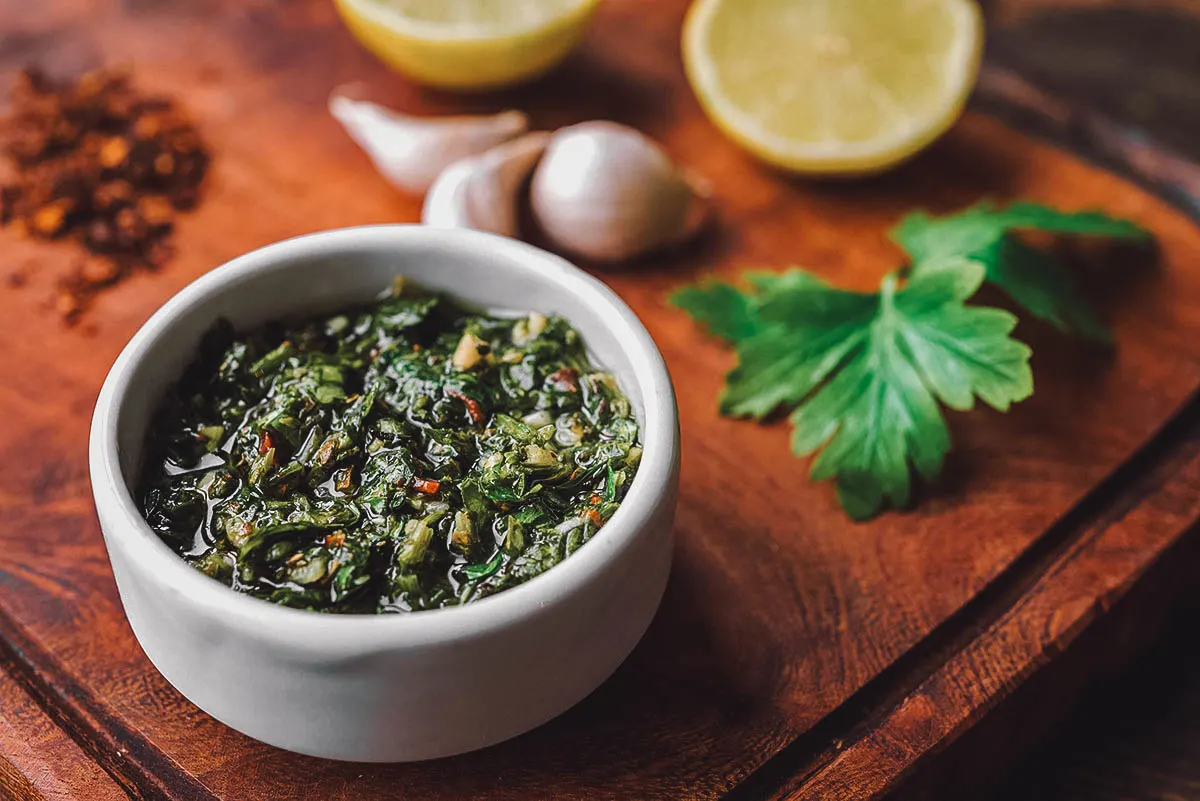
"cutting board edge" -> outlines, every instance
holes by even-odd
[[[1200,550],[1200,501],[1200,395],[1165,426],[1147,446],[1095,490],[965,608],[880,676],[834,713],[847,718],[838,729],[810,739],[817,749],[805,755],[792,750],[790,775],[766,796],[793,801],[828,798],[881,798],[905,786],[917,774],[1083,639],[1108,622],[1108,612],[1149,582],[1155,583],[1161,610],[1187,583],[1156,580],[1173,554],[1193,555]],[[1102,673],[1099,661],[1060,678],[1056,685],[1061,696],[1077,696]],[[1127,656],[1143,641],[1129,636],[1108,657]],[[1200,561],[1178,562],[1174,570],[1200,567]],[[851,721],[849,710],[866,706],[867,711]],[[1156,621],[1142,619],[1148,629]]]

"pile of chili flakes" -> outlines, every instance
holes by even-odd
[[[94,255],[82,260],[61,282],[55,308],[68,320],[75,320],[95,296],[139,269],[157,269],[172,256],[171,236],[177,212],[195,207],[210,155],[188,117],[168,98],[139,95],[126,72],[106,69],[89,72],[73,82],[56,82],[34,68],[19,73],[11,95],[11,110],[2,127],[5,154],[13,161],[15,179],[0,188],[0,222],[28,236],[44,239],[71,239]]]

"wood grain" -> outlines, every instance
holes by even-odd
[[[1191,799],[1200,787],[1200,644],[1194,636],[1195,622],[1200,612],[1200,599],[1191,592],[1165,620],[1166,627],[1128,669],[1089,690],[1069,719],[1010,773],[1003,782],[990,786],[986,793],[968,796],[978,801],[1003,801],[1018,798],[1028,801],[1145,801],[1149,799]]]
[[[1124,590],[1188,519],[1200,479],[1162,452],[1142,460],[1118,487],[1127,507],[1082,500],[1151,439],[1200,384],[1200,232],[1183,214],[1134,184],[973,112],[927,154],[883,178],[852,184],[813,184],[785,178],[748,159],[705,122],[683,80],[676,41],[685,3],[608,0],[582,50],[550,78],[508,93],[465,99],[420,91],[388,74],[348,38],[325,0],[47,0],[39,5],[0,3],[0,71],[37,61],[66,74],[100,62],[129,61],[143,86],[181,95],[215,149],[214,169],[205,204],[179,226],[179,258],[159,275],[139,277],[102,298],[81,328],[63,329],[44,306],[54,281],[73,257],[69,250],[20,242],[0,231],[6,269],[33,272],[26,287],[3,291],[0,457],[0,613],[24,643],[16,669],[42,683],[40,699],[96,758],[102,742],[139,744],[111,768],[146,797],[319,798],[719,798],[752,776],[746,798],[838,787],[848,799],[885,791],[922,756],[951,740],[1089,619],[1094,603]],[[361,79],[398,107],[422,113],[523,107],[542,128],[603,116],[637,125],[716,185],[720,223],[701,243],[623,271],[595,270],[638,312],[659,344],[679,387],[684,456],[675,568],[663,607],[641,646],[609,682],[565,716],[528,735],[476,754],[421,765],[357,766],[303,758],[260,745],[223,727],[184,701],[145,660],[123,620],[88,497],[85,441],[90,408],[106,369],[130,334],[164,299],[197,275],[241,252],[287,236],[340,225],[416,220],[419,201],[390,191],[323,109],[330,88]],[[735,275],[740,266],[803,264],[847,286],[869,286],[899,258],[883,233],[900,214],[918,204],[942,212],[983,197],[1029,197],[1069,208],[1098,207],[1139,220],[1160,238],[1158,258],[1084,244],[1067,250],[1118,333],[1115,353],[1088,350],[1031,324],[1018,332],[1035,346],[1036,396],[1007,416],[983,410],[950,418],[956,445],[943,485],[924,494],[917,509],[858,527],[844,520],[828,486],[808,483],[806,464],[790,456],[784,426],[754,426],[717,417],[714,398],[731,357],[664,303],[670,289],[703,274]],[[1168,496],[1138,490],[1137,479],[1161,469]],[[825,759],[823,736],[852,743],[841,758]],[[920,692],[918,723],[893,696]],[[882,769],[859,788],[860,765],[875,758]],[[976,681],[999,654],[1004,669]],[[872,746],[871,730],[896,750]],[[729,492],[731,474],[745,490]]]
[[[85,790],[88,801],[114,801],[129,798],[119,785],[96,764],[38,705],[12,677],[0,671],[0,797],[6,801],[72,801],[81,797]]]
[[[15,766],[0,756],[0,791],[4,798],[14,801],[43,801],[43,797]]]
[[[1099,487],[1020,559],[1028,563],[1002,577],[972,602],[993,608],[971,615],[971,630],[936,660],[936,667],[914,687],[905,687],[889,705],[873,704],[874,713],[859,726],[853,737],[819,754],[805,770],[796,771],[775,797],[792,799],[876,798],[896,789],[914,768],[913,751],[928,759],[985,716],[999,702],[1064,649],[1074,644],[1080,633],[1127,595],[1138,580],[1168,556],[1192,567],[1186,577],[1200,576],[1200,559],[1194,549],[1175,548],[1200,512],[1200,496],[1189,489],[1200,483],[1200,403],[1195,402],[1142,453]],[[1166,583],[1159,585],[1161,602],[1169,597]],[[1175,580],[1177,593],[1189,585]],[[1069,684],[1063,682],[1060,695],[1068,695]],[[1141,622],[1146,629],[1156,617]],[[1104,662],[1094,657],[1093,669]]]
[[[980,721],[932,759],[925,759],[888,801],[935,801],[946,798],[974,798],[1007,776],[1020,776],[1024,758],[1067,772],[1072,761],[1098,766],[1105,761],[1107,771],[1117,775],[1173,751],[1178,762],[1160,762],[1164,781],[1174,768],[1176,788],[1184,788],[1193,775],[1181,755],[1200,746],[1181,711],[1175,721],[1181,735],[1193,734],[1190,744],[1184,736],[1170,748],[1156,751],[1157,746],[1146,742],[1138,752],[1130,711],[1148,691],[1162,695],[1166,687],[1114,688],[1103,683],[1141,655],[1168,626],[1174,610],[1176,636],[1183,632],[1182,652],[1190,645],[1196,607],[1194,589],[1200,581],[1200,537],[1182,538],[1152,561],[1133,588],[1105,597],[1091,623],[1038,664],[1037,669]],[[1044,734],[1059,722],[1075,716],[1071,709],[1081,696],[1081,676],[1090,682],[1083,703],[1099,701],[1086,728],[1095,739],[1123,740],[1130,749],[1131,765],[1114,758],[1116,749],[1081,760],[1080,753],[1089,747],[1081,737],[1069,746],[1045,742]],[[988,795],[997,798],[1030,798],[1028,789]],[[1161,711],[1148,706],[1139,709],[1139,720],[1149,721]],[[1096,770],[1098,782],[1090,788],[1099,797],[1105,770]],[[1173,798],[1169,793],[1155,795],[1148,786],[1139,798]],[[1076,778],[1086,788],[1083,772]],[[1173,668],[1159,672],[1180,673]]]
[[[116,718],[95,695],[71,676],[68,670],[27,636],[12,620],[0,612],[0,687],[5,682],[24,691],[24,695],[13,700],[20,705],[41,711],[36,719],[41,729],[49,729],[54,736],[46,736],[49,754],[43,755],[38,764],[63,760],[72,763],[90,759],[88,766],[96,773],[102,771],[112,777],[124,792],[137,799],[164,799],[168,798],[211,799],[211,795],[200,783],[167,757],[155,746]],[[13,728],[13,744],[17,734],[29,734],[27,723]],[[98,779],[84,785],[102,784]]]

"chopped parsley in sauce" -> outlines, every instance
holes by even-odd
[[[641,454],[637,422],[613,377],[589,363],[581,336],[564,319],[534,313],[518,318],[492,316],[399,282],[393,294],[375,304],[298,322],[273,323],[243,335],[222,320],[205,336],[195,360],[165,397],[147,435],[146,464],[138,494],[145,517],[162,539],[197,569],[238,591],[295,608],[341,613],[407,612],[468,603],[522,583],[551,568],[586,544],[615,512],[631,482]]]

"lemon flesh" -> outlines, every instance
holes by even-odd
[[[982,47],[982,18],[975,0],[697,0],[690,10],[684,28],[683,49],[688,78],[707,114],[727,135],[767,162],[800,173],[833,175],[870,173],[884,169],[915,154],[948,129],[959,116],[977,77]]]
[[[335,5],[350,31],[362,44],[395,69],[427,85],[460,90],[482,89],[512,84],[546,72],[562,60],[582,37],[599,0],[335,0]]]

